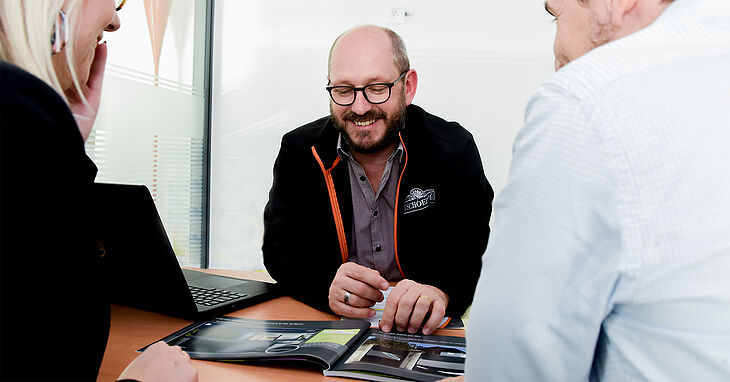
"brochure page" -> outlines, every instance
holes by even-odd
[[[387,333],[371,328],[362,339],[359,344],[355,346],[331,368],[324,373],[328,376],[337,376],[372,380],[377,381],[395,381],[405,379],[429,382],[463,374],[466,354],[466,345],[465,338],[459,337],[397,333]]]
[[[367,322],[319,321],[284,321],[256,320],[228,317],[218,317],[210,320],[193,324],[162,339],[171,346],[178,345],[194,359],[225,361],[306,361],[314,363],[323,369],[327,369],[354,344],[369,326]]]

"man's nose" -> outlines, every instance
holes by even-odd
[[[367,101],[365,97],[364,92],[361,91],[356,93],[355,101],[351,106],[351,111],[356,114],[362,115],[368,112],[371,108],[371,104]]]

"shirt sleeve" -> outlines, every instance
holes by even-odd
[[[474,301],[467,334],[468,354],[466,364],[466,381],[499,380],[537,380],[568,381],[588,379],[602,322],[612,309],[611,296],[618,277],[618,257],[621,241],[618,220],[616,186],[610,158],[601,140],[596,124],[583,109],[580,102],[557,88],[543,87],[531,100],[526,112],[525,125],[516,138],[513,149],[513,158],[507,185],[495,201],[493,227]]]

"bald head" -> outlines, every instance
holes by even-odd
[[[386,54],[392,57],[393,64],[399,73],[407,71],[411,68],[406,49],[405,44],[399,35],[390,29],[371,25],[366,25],[353,28],[342,33],[334,42],[330,50],[328,62],[328,76],[332,74],[334,56],[341,56],[347,54],[358,54],[365,55],[370,54],[381,55]]]

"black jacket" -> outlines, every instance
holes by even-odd
[[[406,123],[401,135],[406,154],[397,194],[395,218],[395,233],[396,260],[404,277],[422,283],[435,286],[451,296],[446,314],[458,317],[471,304],[481,268],[481,258],[487,244],[493,192],[484,175],[481,159],[471,134],[455,122],[447,122],[411,104],[407,109]],[[264,216],[265,228],[263,250],[265,266],[270,274],[291,296],[322,310],[329,310],[328,290],[337,270],[346,258],[352,235],[352,205],[348,166],[340,161],[336,151],[338,134],[329,116],[292,130],[283,137],[279,154],[274,166],[274,178]],[[339,230],[335,221],[336,209],[330,199],[335,194],[342,226]],[[330,168],[334,192],[329,192],[325,174]]]
[[[97,169],[85,153],[82,138],[71,112],[61,97],[41,80],[14,66],[0,62],[0,287],[0,380],[96,381],[108,337],[110,314],[109,305],[104,296],[100,269],[101,261],[91,229],[93,224],[88,216],[93,207],[89,205],[91,189]]]

